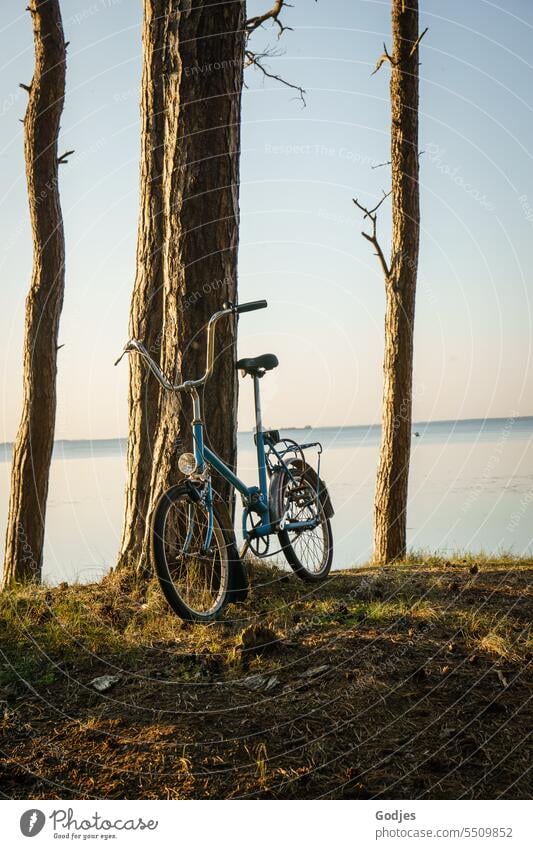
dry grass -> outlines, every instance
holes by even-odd
[[[168,610],[156,584],[141,585],[117,573],[96,585],[12,590],[0,596],[0,734],[3,753],[0,764],[3,792],[12,797],[147,798],[259,797],[270,798],[461,798],[527,797],[530,750],[526,743],[531,727],[531,562],[457,556],[446,561],[430,555],[413,555],[404,563],[386,569],[367,568],[335,573],[320,587],[310,587],[283,572],[259,564],[254,570],[251,597],[245,605],[229,608],[223,621],[204,627],[186,626]],[[97,693],[89,682],[103,674],[120,676],[117,684],[105,693]]]

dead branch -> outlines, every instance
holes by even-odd
[[[73,150],[69,150],[64,153],[60,156],[58,157],[57,162],[58,165],[64,164],[68,164],[68,157],[69,157],[76,152]]]
[[[371,166],[371,169],[374,170],[378,168],[387,166],[392,164],[392,161],[391,160]]]
[[[378,59],[376,64],[376,68],[374,70],[371,74],[372,75],[376,74],[387,60],[391,65],[391,66],[395,64],[393,58],[389,53],[387,47],[385,43],[383,43],[384,52]]]
[[[361,204],[357,199],[353,199],[354,204],[364,213],[363,220],[370,219],[372,229],[370,234],[362,230],[362,236],[374,246],[375,254],[379,260],[387,282],[390,277],[390,271],[382,249],[377,237],[377,212],[386,199],[392,194],[392,190],[388,192],[383,192],[383,196],[374,208],[369,209]]]
[[[31,84],[29,85],[27,85],[23,83],[19,83],[19,87],[26,91],[26,92],[31,93]]]
[[[416,41],[413,45],[410,52],[409,57],[410,58],[412,57],[418,48],[421,41],[424,36],[427,32],[429,28],[427,26],[424,31],[419,35]]]
[[[245,67],[249,67],[253,65],[261,71],[265,77],[272,79],[296,91],[304,106],[306,105],[305,97],[306,91],[301,87],[288,81],[279,75],[271,72],[265,67],[262,60],[276,56],[282,55],[268,50],[261,53],[256,53],[250,50],[245,50],[245,54],[246,62]]]
[[[302,87],[288,81],[279,75],[273,73],[267,69],[263,63],[263,60],[280,54],[268,48],[260,53],[251,50],[246,47],[245,52],[246,63],[244,67],[254,66],[260,70],[264,76],[297,91],[303,105],[306,105],[305,96],[306,92]],[[284,8],[289,8],[292,6],[285,0],[275,0],[274,4],[271,9],[261,15],[254,16],[246,21],[245,28],[246,44],[248,42],[253,32],[270,20],[279,27],[278,38],[279,40],[286,30],[292,31],[292,28],[284,25],[279,18]]]
[[[283,0],[276,0],[273,7],[268,11],[261,15],[255,16],[246,21],[245,27],[247,36],[248,39],[252,32],[263,25],[266,21],[271,20],[277,25],[279,29],[278,37],[279,39],[285,30],[292,30],[292,28],[283,25],[279,18],[284,6],[288,6],[290,5]]]

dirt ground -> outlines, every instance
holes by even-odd
[[[260,565],[252,571],[253,587],[247,604],[227,609],[224,621],[205,627],[183,625],[166,606],[156,586],[136,587],[116,575],[92,586],[27,589],[4,594],[0,604],[0,790],[5,798],[277,798],[411,799],[420,798],[527,798],[531,796],[531,674],[532,564],[467,558],[451,562],[416,559],[389,569],[366,568],[333,574],[320,588],[309,587],[293,576]],[[103,674],[119,678],[103,693],[91,682]]]

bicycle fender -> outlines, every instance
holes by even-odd
[[[273,472],[270,482],[269,493],[269,504],[270,520],[273,526],[277,525],[280,521],[282,517],[282,511],[283,507],[282,502],[282,486],[284,470],[281,469]]]

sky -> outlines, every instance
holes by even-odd
[[[270,61],[270,69],[306,89],[306,108],[290,90],[248,69],[242,107],[240,301],[267,297],[270,309],[240,318],[239,356],[276,352],[281,366],[262,380],[265,424],[272,427],[368,424],[380,421],[385,290],[377,261],[361,234],[362,220],[351,198],[371,206],[389,186],[391,169],[371,167],[389,160],[390,116],[388,67],[371,76],[385,40],[390,46],[390,3],[386,0],[295,0],[283,17],[290,30],[277,42],[277,31],[267,27],[255,34],[254,47],[275,46],[284,54]],[[533,267],[533,177],[531,143],[533,136],[533,4],[528,0],[421,0],[421,28],[430,27],[421,44],[420,136],[422,229],[415,339],[414,416],[418,421],[533,414],[531,271]],[[61,321],[56,438],[113,438],[127,433],[127,366],[112,367],[127,337],[129,303],[134,279],[139,183],[139,99],[142,0],[63,0],[63,20],[68,41],[67,91],[59,149],[76,151],[60,172],[67,258],[65,302]],[[27,96],[18,83],[30,81],[34,65],[31,22],[22,0],[3,0],[0,30],[0,375],[2,403],[0,442],[14,439],[20,414],[24,301],[31,273],[31,246],[23,161],[22,123]],[[239,427],[248,430],[253,423],[249,380],[240,386]],[[380,239],[388,252],[391,207],[384,203],[379,222]],[[271,2],[248,2],[249,15],[265,10]]]

